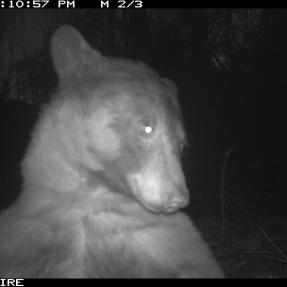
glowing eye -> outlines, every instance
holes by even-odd
[[[145,133],[149,134],[152,133],[152,129],[153,131],[152,127],[148,126],[146,126],[145,129]]]

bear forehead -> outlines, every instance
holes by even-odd
[[[151,113],[160,112],[160,110],[171,110],[173,109],[171,96],[168,90],[160,87],[160,85],[148,85],[136,83],[136,82],[118,79],[105,79],[100,81],[94,81],[89,87],[85,87],[85,91],[81,94],[80,101],[89,108],[93,109],[103,105],[115,111],[122,112]]]

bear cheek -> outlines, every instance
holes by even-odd
[[[117,131],[113,128],[112,124],[114,120],[113,116],[109,110],[104,108],[100,108],[94,114],[88,121],[88,128],[86,131],[86,138],[88,138],[88,143],[89,149],[101,159],[111,160],[118,157],[121,152],[121,139]]]

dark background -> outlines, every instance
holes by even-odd
[[[63,24],[71,24],[81,32],[91,45],[106,55],[142,60],[159,72],[161,76],[171,78],[179,87],[179,100],[182,107],[190,147],[184,152],[183,159],[184,168],[191,195],[191,203],[187,210],[192,216],[214,220],[245,221],[252,219],[287,216],[287,199],[285,163],[286,146],[285,142],[286,124],[285,100],[287,93],[287,10],[245,9],[147,9],[109,10],[90,9],[68,10],[0,10],[0,128],[1,133],[0,156],[0,210],[14,202],[21,188],[20,163],[30,139],[30,134],[38,115],[40,106],[46,102],[57,83],[57,79],[51,63],[49,48],[50,37],[56,28]]]

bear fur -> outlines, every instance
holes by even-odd
[[[178,210],[188,204],[189,195],[180,163],[180,151],[186,140],[174,83],[167,79],[163,79],[144,63],[104,56],[96,50],[91,48],[77,30],[69,26],[62,26],[54,34],[51,41],[51,53],[55,69],[59,77],[58,89],[43,110],[33,133],[31,142],[21,165],[24,185],[18,202],[0,215],[0,278],[56,278],[60,277],[73,278],[149,278],[222,277],[223,273],[213,257],[208,247],[188,217]]]

